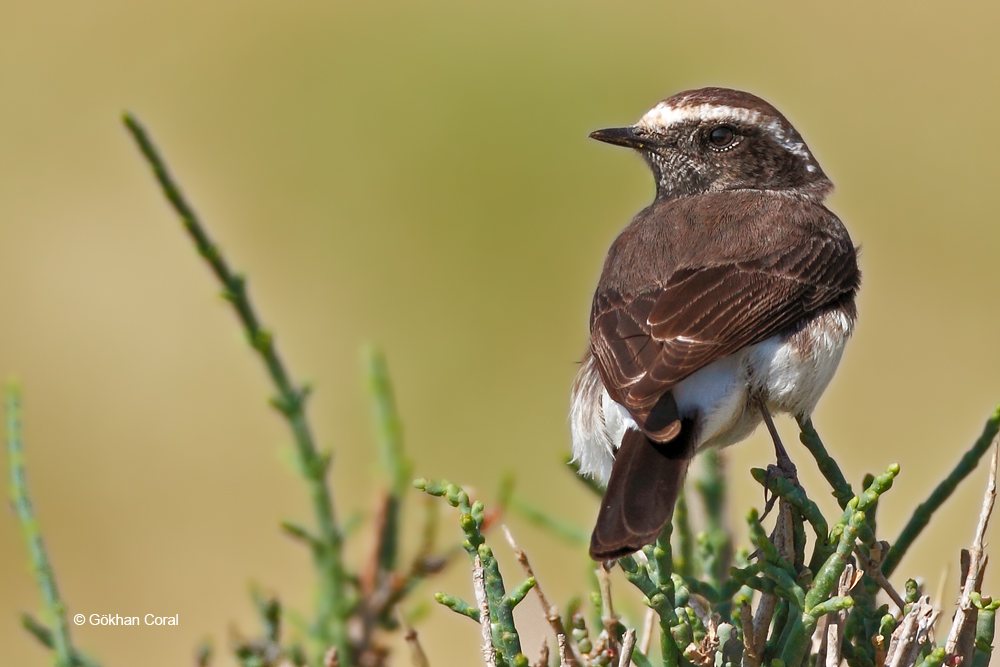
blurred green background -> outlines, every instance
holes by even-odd
[[[568,389],[585,344],[590,299],[608,243],[653,193],[652,180],[637,156],[586,140],[591,129],[631,123],[657,101],[682,89],[716,84],[743,88],[771,100],[795,123],[838,188],[830,203],[863,249],[859,329],[814,421],[853,482],[896,461],[904,471],[880,511],[883,537],[893,539],[912,508],[971,442],[1000,395],[997,284],[998,85],[1000,11],[994,3],[599,2],[192,2],[3,2],[0,26],[0,371],[23,379],[30,483],[70,613],[180,614],[179,628],[73,628],[79,645],[109,665],[183,665],[206,634],[224,647],[229,627],[258,631],[245,590],[252,579],[301,609],[311,608],[306,552],[279,534],[278,521],[310,517],[303,488],[280,462],[288,434],[264,401],[270,389],[210,275],[193,251],[118,121],[125,108],[143,119],[234,265],[248,273],[252,293],[295,374],[316,383],[311,412],[320,442],[336,450],[333,477],[342,517],[370,510],[378,477],[358,349],[370,339],[386,348],[416,474],[460,480],[491,500],[504,470],[516,471],[520,494],[589,529],[597,504],[558,463],[568,447]],[[42,665],[49,659],[18,626],[15,613],[40,606],[13,514],[0,511],[0,645],[9,664]],[[956,596],[958,547],[970,541],[986,472],[981,467],[935,520],[897,576],[921,575],[932,589],[949,566],[948,597]],[[586,560],[564,544],[514,518],[511,524],[557,604],[583,589]],[[419,629],[434,667],[475,663],[478,632],[467,620],[434,608]],[[761,433],[731,452],[733,519],[741,535],[744,509],[762,500],[745,469],[771,461],[767,436]],[[450,575],[419,590],[410,607],[440,588],[468,595],[468,571],[462,562]],[[791,448],[808,489],[834,507],[804,450]],[[458,540],[454,521],[445,522],[442,538]],[[785,418],[779,427],[794,444],[794,425]]]

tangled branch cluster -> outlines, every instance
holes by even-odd
[[[941,613],[911,578],[900,596],[887,579],[904,553],[876,538],[876,514],[879,502],[901,470],[895,463],[879,476],[868,476],[861,494],[852,494],[835,462],[827,456],[811,423],[805,422],[802,434],[842,503],[842,514],[830,525],[817,506],[797,483],[756,468],[750,472],[778,501],[777,521],[768,535],[755,509],[746,518],[752,554],[741,551],[730,557],[730,536],[710,538],[706,531],[692,539],[686,503],[682,503],[656,543],[598,569],[601,629],[593,641],[583,614],[576,613],[564,621],[543,596],[542,607],[555,635],[562,665],[600,667],[611,665],[725,667],[848,665],[852,667],[965,665],[986,667],[991,655],[998,601],[982,596],[980,588],[984,566],[983,541],[996,492],[997,447],[994,453],[986,496],[972,549],[963,552],[963,593],[946,641],[935,645],[936,622]],[[528,667],[510,611],[537,583],[522,551],[507,537],[530,578],[510,594],[505,593],[499,570],[481,531],[483,508],[456,485],[419,480],[416,485],[431,495],[442,496],[459,511],[466,549],[486,573],[488,610],[439,592],[438,602],[481,623],[487,613],[491,630],[484,645],[487,665]],[[607,569],[614,565],[620,569],[658,621],[659,656],[650,654],[653,623],[647,623],[640,649],[635,651],[635,634],[613,612]],[[719,478],[717,454],[710,457],[707,476],[697,484],[706,506],[707,524],[718,530],[721,488],[705,482]],[[996,439],[996,414],[983,433],[987,443]],[[534,667],[548,666],[549,652],[545,645]]]

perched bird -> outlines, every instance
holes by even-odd
[[[794,127],[772,105],[749,93],[721,88],[706,88],[679,93],[657,104],[633,126],[592,132],[592,139],[638,150],[656,177],[656,199],[621,232],[608,253],[592,304],[589,348],[572,388],[571,423],[574,455],[581,471],[607,484],[589,549],[593,559],[606,560],[626,555],[654,541],[669,520],[691,458],[702,448],[727,446],[746,439],[764,419],[775,442],[779,467],[794,469],[781,446],[770,416],[779,412],[807,418],[835,373],[856,318],[855,296],[861,282],[855,248],[842,222],[822,204],[834,187]]]

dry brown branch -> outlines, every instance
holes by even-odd
[[[826,630],[826,642],[827,648],[825,662],[825,667],[839,667],[841,658],[840,653],[841,644],[840,627],[838,622],[828,623]]]
[[[603,562],[598,567],[596,573],[598,580],[602,603],[602,609],[601,618],[604,629],[603,635],[606,635],[605,646],[615,652],[620,650],[617,640],[617,635],[616,631],[618,623],[618,619],[614,612],[611,595],[610,580],[610,573]]]
[[[919,604],[914,604],[910,611],[896,628],[892,634],[889,647],[887,651],[886,664],[889,667],[900,667],[903,661],[903,657],[912,641],[916,626],[916,617],[919,611]]]
[[[917,617],[917,627],[916,642],[914,646],[914,652],[911,658],[911,664],[915,664],[920,656],[919,651],[924,644],[931,641],[935,624],[937,619],[940,614],[940,610],[934,608],[930,601],[929,596],[925,596],[924,600],[922,601],[923,607],[922,613]]]
[[[361,574],[359,582],[363,597],[370,598],[385,576],[380,555],[384,549],[384,542],[386,538],[386,528],[389,516],[392,499],[390,494],[384,493],[378,498],[373,529],[373,537],[371,551],[368,560],[368,565]]]
[[[624,635],[619,662],[619,667],[629,667],[631,663],[631,659],[636,642],[636,633],[634,629],[628,629]]]
[[[886,664],[890,667],[913,667],[920,655],[920,649],[929,639],[939,612],[931,605],[929,596],[923,596],[917,602],[913,604],[909,612],[894,632],[886,656]]]
[[[479,612],[483,645],[482,649],[486,667],[496,667],[496,653],[493,645],[491,627],[489,607],[485,587],[485,578],[481,560],[477,554],[474,561],[473,572],[473,581],[475,596]]]
[[[817,656],[816,664],[820,664],[824,662],[827,631],[828,614],[817,619],[817,623],[812,635],[810,643],[810,656]]]
[[[550,655],[549,654],[549,647],[547,638],[543,637],[541,645],[538,659],[535,663],[535,667],[548,667]]]
[[[654,631],[656,614],[654,610],[649,608],[646,613],[643,626],[643,633],[639,648],[640,653],[644,655],[648,655]]]
[[[970,595],[974,592],[980,592],[983,564],[983,545],[985,534],[995,502],[998,459],[1000,459],[1000,433],[993,440],[993,452],[987,486],[975,535],[969,554],[969,565],[958,606],[945,646],[949,658],[960,656],[965,659],[971,656],[977,613],[970,600]]]
[[[758,664],[764,650],[773,615],[777,605],[777,597],[773,595],[764,593],[760,597],[752,623],[753,633],[752,638],[753,644],[752,659],[757,661],[752,666]],[[788,502],[781,498],[778,507],[778,515],[775,526],[770,539],[780,555],[791,563],[794,558],[794,545],[792,508]]]
[[[706,626],[706,631],[704,636],[700,642],[690,644],[685,652],[685,657],[696,667],[714,667],[715,665],[719,643],[716,624],[713,619]]]
[[[741,623],[743,630],[744,654],[745,667],[757,667],[760,665],[761,657],[756,648],[756,632],[749,602],[742,603],[740,611]]]
[[[827,667],[839,665],[841,661],[841,655],[843,635],[843,629],[848,613],[845,609],[836,614],[832,614],[825,617],[826,624],[822,638],[822,645],[818,652],[819,657],[825,656],[825,663]],[[854,587],[860,580],[862,573],[856,570],[852,564],[848,563],[838,582],[837,596],[847,596]]]
[[[410,649],[411,657],[411,663],[413,667],[429,667],[429,662],[420,642],[417,632],[402,619],[401,620],[404,630],[404,638]]]
[[[754,648],[754,655],[758,657],[758,661],[762,657],[766,642],[767,636],[777,604],[777,597],[769,594],[761,594],[754,617],[752,626],[754,630],[753,638]]]
[[[528,577],[535,579],[536,583],[533,589],[538,596],[545,617],[556,636],[557,645],[560,659],[560,664],[566,667],[578,667],[581,663],[570,645],[562,619],[556,607],[549,603],[542,590],[541,585],[534,573],[524,551],[518,546],[508,528],[504,525],[502,531],[506,539],[514,552],[515,557],[521,565]]]
[[[884,557],[888,552],[888,549],[882,549],[880,553],[873,553],[871,557],[865,555],[859,546],[855,548],[855,553],[860,563],[865,574],[872,578],[879,586],[886,593],[901,612],[905,609],[905,602],[884,575],[881,569],[881,564]]]
[[[875,648],[875,665],[885,665],[887,654],[885,638],[883,635],[877,635],[872,638],[872,643]]]

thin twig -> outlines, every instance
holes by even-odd
[[[404,495],[409,486],[410,467],[404,456],[402,444],[402,428],[384,355],[376,347],[368,347],[365,352],[366,377],[374,413],[378,447],[384,471],[388,480],[388,488],[379,500],[374,527],[372,552],[366,569],[360,578],[361,600],[359,607],[361,619],[361,646],[369,647],[376,625],[384,623],[387,615],[398,599],[391,599],[394,591],[399,590],[400,577],[396,575],[400,520]]]
[[[404,620],[402,620],[404,631],[404,638],[410,648],[411,656],[411,662],[413,667],[429,667],[429,662],[420,642],[417,632]]]
[[[960,646],[960,639],[962,635],[969,632],[968,627],[975,625],[977,615],[970,599],[971,594],[980,591],[983,560],[983,544],[987,527],[995,504],[997,485],[997,469],[1000,458],[1000,434],[994,437],[993,453],[987,485],[973,543],[969,551],[970,555],[969,567],[956,614],[945,645],[947,656],[961,655],[965,659],[970,658],[971,647]]]
[[[60,596],[54,574],[28,492],[23,449],[21,422],[21,395],[19,386],[13,381],[7,384],[6,407],[7,445],[10,475],[10,492],[12,505],[20,522],[31,559],[33,571],[42,594],[46,615],[52,624],[49,635],[57,667],[73,667],[75,651],[71,639],[65,604]]]
[[[598,580],[601,599],[601,620],[604,627],[604,632],[607,637],[605,645],[613,651],[619,650],[616,631],[618,620],[614,612],[611,595],[610,574],[609,570],[605,567],[605,563],[600,563],[596,571],[596,575]]]
[[[928,640],[939,613],[931,604],[928,596],[924,596],[911,606],[910,611],[893,633],[886,656],[886,664],[890,667],[911,667],[919,657],[921,648]]]
[[[233,306],[245,330],[249,343],[259,354],[277,391],[270,403],[285,417],[293,434],[302,476],[307,483],[320,536],[326,548],[312,551],[320,577],[316,627],[322,644],[333,644],[344,657],[350,654],[346,620],[350,613],[344,593],[345,577],[342,560],[342,538],[327,480],[329,456],[319,453],[304,408],[309,391],[307,386],[297,384],[291,377],[275,346],[273,334],[263,326],[248,296],[245,278],[232,270],[192,207],[187,201],[145,129],[135,117],[126,112],[122,119],[151,168],[167,199],[180,218],[200,254],[206,261],[224,289],[223,295]]]
[[[746,667],[757,667],[761,661],[761,657],[757,650],[756,639],[756,635],[751,607],[748,602],[743,602],[740,609],[740,618],[741,622],[744,648],[744,663]]]
[[[652,638],[654,633],[656,614],[655,610],[650,608],[646,611],[643,627],[643,633],[639,648],[640,653],[648,656],[651,645]]]
[[[535,664],[536,667],[549,667],[550,652],[547,637],[543,637],[542,640],[538,659]]]
[[[841,661],[842,643],[842,630],[847,617],[847,611],[843,610],[834,614],[826,615],[826,621],[825,644],[821,648],[821,652],[825,652],[825,667],[838,667]],[[846,597],[859,580],[856,576],[853,565],[848,562],[838,582],[837,595],[841,597]]]
[[[385,493],[378,499],[372,533],[373,539],[372,549],[365,568],[360,574],[358,583],[360,592],[359,609],[361,617],[361,646],[367,646],[371,640],[384,600],[396,574],[385,568],[384,554],[386,550],[385,542],[390,531],[387,527],[390,522],[395,521],[389,517],[393,512],[394,501],[390,493]]]
[[[628,629],[624,635],[619,662],[619,667],[629,667],[636,642],[636,633],[634,629]]]
[[[826,643],[827,649],[825,663],[826,667],[839,667],[841,658],[841,649],[840,626],[838,622],[828,622],[827,628]]]
[[[882,565],[882,571],[887,577],[891,575],[913,542],[920,534],[929,522],[933,514],[950,496],[961,481],[973,471],[997,435],[1000,428],[1000,405],[999,404],[987,421],[980,436],[970,449],[966,452],[947,478],[938,485],[925,502],[920,504],[892,546],[888,555]]]
[[[919,603],[915,603],[909,612],[893,632],[887,652],[886,663],[887,667],[900,667],[903,663],[904,657],[908,652],[909,646],[913,643],[917,617],[920,612]]]
[[[534,589],[537,595],[545,617],[556,637],[560,660],[560,664],[566,667],[578,667],[580,661],[575,654],[568,641],[567,635],[563,621],[556,607],[550,603],[544,594],[525,553],[517,544],[506,525],[501,525],[502,531],[516,558],[528,577],[535,579],[536,583]]]
[[[792,518],[792,506],[783,498],[779,498],[778,515],[770,540],[777,550],[779,555],[789,563],[794,562],[794,548]],[[762,592],[758,603],[753,622],[754,634],[753,639],[755,656],[763,656],[772,619],[777,606],[778,599],[775,595]]]
[[[902,612],[905,606],[905,601],[894,588],[882,572],[878,561],[865,555],[859,545],[855,549],[855,553],[863,567],[864,573],[873,579],[879,586],[886,593],[901,612]]]
[[[756,610],[754,616],[753,624],[754,632],[752,639],[754,643],[754,654],[759,660],[763,655],[768,633],[773,616],[776,609],[778,600],[774,594],[762,593]]]
[[[395,570],[398,550],[399,522],[404,496],[410,486],[411,476],[411,466],[403,453],[402,427],[385,358],[381,351],[374,347],[368,347],[366,351],[366,376],[375,416],[378,447],[382,463],[389,485],[382,508],[373,561],[377,580]]]
[[[496,651],[493,644],[492,637],[489,606],[486,593],[484,569],[480,558],[477,554],[474,561],[473,570],[473,581],[475,597],[479,611],[479,617],[483,644],[482,649],[485,663],[487,667],[496,667]]]

